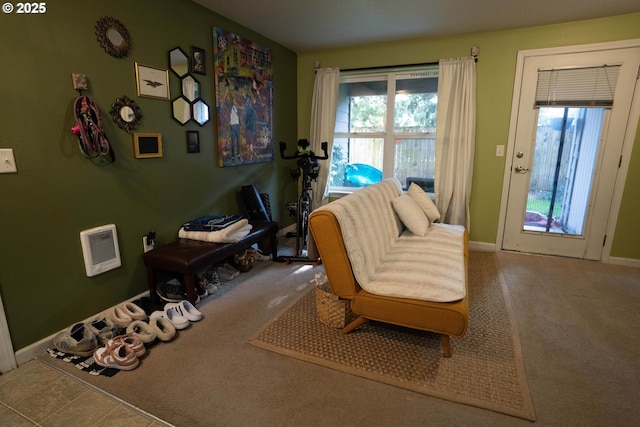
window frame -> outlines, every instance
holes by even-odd
[[[360,138],[374,139],[378,138],[383,140],[382,180],[395,176],[395,140],[400,139],[436,139],[435,126],[432,132],[396,132],[394,125],[396,86],[398,80],[424,78],[438,78],[438,63],[421,65],[376,69],[345,71],[341,71],[339,84],[379,81],[386,81],[387,85],[386,92],[387,105],[384,132],[334,132],[334,140],[343,139],[350,140]],[[337,196],[347,194],[357,190],[363,187],[352,187],[330,186],[329,191],[330,196]],[[338,125],[338,120],[336,120],[336,128]],[[340,111],[336,111],[337,117]]]

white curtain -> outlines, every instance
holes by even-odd
[[[330,158],[331,156],[334,133],[339,87],[340,70],[336,68],[328,68],[324,69],[317,69],[316,73],[312,103],[310,131],[310,146],[312,151],[318,156],[325,155],[321,148],[321,142],[327,142],[328,147],[327,149]],[[314,195],[312,206],[312,210],[322,205],[328,194],[327,188],[327,184],[330,167],[331,158],[319,162],[320,167],[317,181],[312,183]]]
[[[469,231],[470,225],[469,203],[472,183],[475,141],[476,99],[476,84],[475,61],[473,57],[441,60],[439,63],[436,141],[435,193],[437,206],[441,214],[441,222],[466,226]]]

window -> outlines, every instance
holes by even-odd
[[[416,182],[428,192],[433,192],[435,164],[435,139],[438,75],[438,65],[427,66],[372,72],[342,72],[341,77],[329,185],[331,193],[350,192],[357,188],[372,184],[388,177],[397,177],[405,188],[412,182]]]

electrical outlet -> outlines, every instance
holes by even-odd
[[[503,157],[504,155],[504,150],[505,146],[503,145],[497,145],[496,148],[496,156],[499,157]]]
[[[153,249],[155,244],[156,243],[152,241],[151,244],[148,244],[147,240],[147,236],[143,236],[142,240],[143,242],[143,249],[144,253],[145,253]]]
[[[17,168],[14,156],[13,149],[0,149],[0,173],[17,173]]]

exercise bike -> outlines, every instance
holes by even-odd
[[[289,156],[285,155],[286,147],[286,142],[280,142],[280,154],[282,159],[289,160],[297,159],[297,167],[294,169],[290,169],[290,176],[297,182],[302,175],[302,189],[297,199],[297,203],[288,203],[288,209],[291,215],[295,211],[296,219],[296,231],[287,233],[287,237],[296,237],[296,251],[294,257],[285,257],[285,262],[289,264],[294,261],[305,262],[314,262],[319,264],[320,260],[313,260],[303,254],[307,250],[308,228],[308,221],[311,210],[313,195],[313,191],[311,186],[311,182],[317,179],[319,171],[319,160],[324,160],[328,159],[327,146],[327,142],[322,142],[321,147],[325,156],[316,156],[314,152],[309,149],[309,141],[305,139],[298,140],[298,148],[295,154]]]

